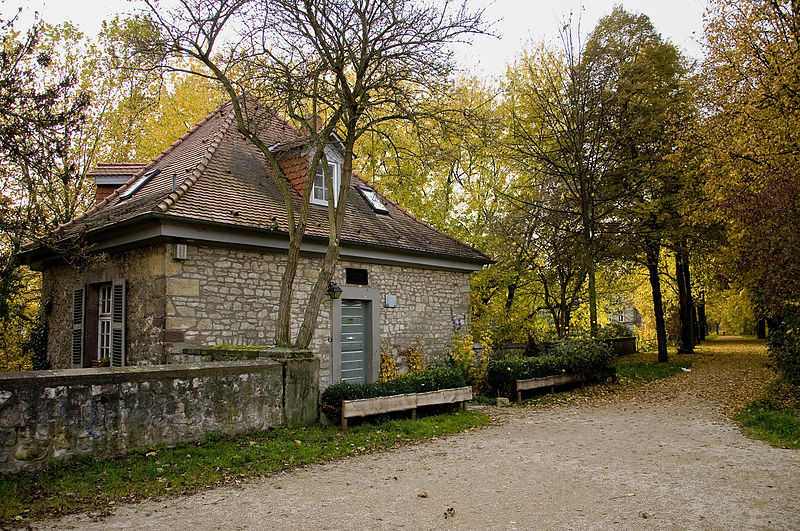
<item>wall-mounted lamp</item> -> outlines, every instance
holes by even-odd
[[[330,282],[327,291],[328,294],[333,301],[341,297],[342,292],[342,288],[338,286],[335,282]]]

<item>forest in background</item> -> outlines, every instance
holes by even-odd
[[[395,121],[374,119],[355,141],[354,170],[415,216],[487,253],[497,262],[472,277],[473,335],[499,343],[615,333],[611,324],[621,308],[634,305],[643,315],[639,336],[665,352],[668,342],[690,351],[704,332],[755,333],[768,321],[770,330],[795,330],[800,299],[800,181],[796,173],[800,72],[800,14],[790,2],[713,0],[706,15],[704,61],[692,64],[656,32],[648,18],[617,8],[586,35],[579,35],[576,22],[565,24],[558,45],[529,44],[498,82],[451,75],[434,90],[406,90],[402,95],[424,111]],[[93,202],[93,184],[86,175],[99,162],[149,161],[229,96],[198,58],[172,54],[169,68],[138,68],[142,42],[156,42],[163,28],[146,18],[108,20],[99,36],[85,36],[70,25],[49,26],[44,20],[21,30],[13,19],[2,23],[0,95],[5,112],[0,123],[0,362],[6,370],[27,369],[44,332],[39,322],[38,275],[21,266],[16,257],[22,246],[85,210]],[[229,63],[238,80],[255,79],[245,63]],[[369,110],[377,116],[399,102],[387,100]],[[798,363],[796,353],[784,363]]]

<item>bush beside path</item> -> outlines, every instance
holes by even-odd
[[[534,405],[496,410],[498,420],[492,427],[428,441],[424,443],[295,470],[197,494],[117,507],[112,515],[98,520],[81,514],[36,524],[36,528],[165,529],[193,527],[197,529],[621,529],[797,529],[800,517],[800,451],[777,448],[749,438],[729,419],[733,411],[760,397],[773,378],[762,342],[738,338],[721,338],[703,345],[695,355],[673,356],[674,361],[691,360],[691,370],[664,380],[641,384],[626,382],[612,390],[610,383],[563,405],[543,408]]]

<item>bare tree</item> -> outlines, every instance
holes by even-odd
[[[208,70],[194,73],[218,80],[230,98],[239,131],[262,152],[283,195],[288,221],[289,250],[283,275],[275,337],[276,344],[309,345],[323,298],[332,276],[341,245],[340,240],[352,170],[354,144],[362,134],[389,120],[412,120],[419,115],[423,102],[435,95],[454,68],[447,45],[484,30],[481,13],[470,13],[464,4],[454,6],[447,2],[440,8],[426,6],[407,0],[180,0],[176,8],[165,11],[155,0],[144,0],[154,33],[139,43],[139,52],[161,60],[161,67],[177,69],[175,59],[195,58]],[[328,203],[328,245],[295,341],[290,339],[290,314],[293,290],[306,225],[312,186],[306,186],[298,209],[294,204],[289,186],[276,157],[258,135],[265,111],[283,114],[304,129],[313,148],[309,176],[314,176],[318,165],[322,163],[329,197],[339,197]],[[339,189],[334,191],[324,150],[334,133],[339,134],[344,158]],[[222,46],[223,39],[236,36],[236,42]]]
[[[532,177],[532,187],[543,187],[548,193],[530,194],[523,200],[530,211],[541,217],[571,219],[577,222],[564,224],[563,236],[570,240],[576,236],[582,241],[583,270],[588,282],[591,337],[597,336],[597,319],[595,273],[600,256],[599,241],[609,217],[616,207],[621,192],[603,175],[610,166],[612,153],[605,136],[610,124],[606,111],[605,95],[589,65],[582,60],[580,45],[574,41],[572,24],[566,24],[562,34],[563,52],[556,52],[542,48],[535,55],[527,56],[517,68],[509,87],[512,94],[512,129],[508,146],[512,157],[518,160],[521,169]]]

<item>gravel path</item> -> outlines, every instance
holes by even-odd
[[[292,471],[190,496],[118,507],[112,516],[97,520],[81,514],[38,524],[37,528],[136,529],[480,529],[800,529],[800,451],[780,449],[747,438],[726,418],[730,410],[758,395],[769,378],[762,346],[754,341],[721,340],[710,343],[692,358],[692,372],[647,385],[626,385],[611,395],[602,391],[558,407],[490,409],[499,418],[493,426],[419,444]]]

